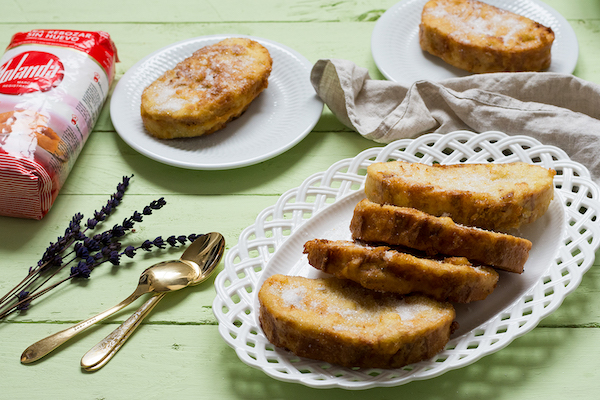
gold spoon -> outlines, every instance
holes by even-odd
[[[127,320],[84,355],[81,361],[81,366],[88,371],[95,371],[101,368],[113,357],[142,321],[166,294],[166,292],[156,294],[149,299],[130,317]],[[193,263],[198,266],[200,273],[188,286],[195,286],[207,280],[219,263],[224,251],[225,240],[221,234],[217,233],[209,233],[204,240],[207,242],[196,246],[202,248],[202,251],[195,251],[189,248],[182,256],[180,261]],[[193,245],[197,245],[195,241]]]
[[[21,355],[21,362],[25,364],[33,362],[43,357],[73,337],[87,329],[94,324],[108,317],[131,303],[145,293],[156,292],[156,293],[165,292],[182,289],[194,281],[200,272],[197,264],[174,261],[159,263],[148,268],[140,276],[137,287],[131,295],[118,304],[93,317],[76,324],[71,327],[42,339],[28,347]],[[199,240],[204,243],[203,235],[189,246],[191,247]]]

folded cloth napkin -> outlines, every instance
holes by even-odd
[[[527,135],[535,138],[544,144],[553,145],[565,151],[571,159],[585,165],[589,170],[595,183],[600,184],[600,86],[569,75],[550,73],[500,73],[480,74],[437,82],[417,81],[409,87],[393,82],[371,79],[367,70],[349,61],[336,59],[321,59],[315,64],[311,72],[311,82],[318,95],[342,123],[365,137],[380,143],[385,143],[404,138],[412,138],[425,133],[446,133],[462,129],[480,133],[496,129],[510,135]]]

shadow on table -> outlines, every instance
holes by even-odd
[[[240,361],[236,366],[231,368],[229,379],[232,383],[237,397],[247,399],[309,399],[313,400],[337,398],[352,399],[398,399],[403,398],[426,399],[449,399],[474,400],[503,398],[519,391],[518,387],[531,385],[531,380],[543,373],[544,368],[562,361],[558,359],[557,353],[563,353],[559,348],[570,340],[573,333],[571,329],[558,329],[538,328],[537,330],[516,340],[506,348],[463,368],[448,372],[438,377],[422,381],[416,381],[400,386],[389,388],[377,388],[362,390],[331,389],[327,390],[310,388],[300,384],[281,382],[271,378],[260,371],[247,366]],[[561,386],[568,390],[570,382],[564,382]]]
[[[192,170],[169,166],[150,159],[132,150],[126,143],[119,139],[117,145],[131,173],[169,191],[182,194],[200,195],[257,194],[279,194],[301,184],[304,180],[314,173],[326,170],[333,162],[327,155],[328,140],[332,140],[341,135],[351,150],[352,154],[348,156],[341,156],[340,159],[354,156],[366,148],[375,146],[379,144],[363,138],[355,132],[311,132],[306,138],[283,154],[254,165],[226,170]],[[294,168],[293,176],[288,172]]]

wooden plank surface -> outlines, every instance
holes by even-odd
[[[320,390],[275,380],[241,362],[220,337],[211,307],[215,292],[211,280],[198,287],[167,296],[109,365],[97,373],[82,373],[78,362],[84,353],[131,314],[140,301],[93,328],[42,361],[27,366],[19,364],[20,353],[31,343],[116,304],[132,292],[140,272],[151,263],[180,256],[177,250],[154,253],[118,267],[98,268],[89,281],[68,283],[44,299],[24,315],[14,316],[0,323],[0,398],[123,399],[137,398],[276,399],[384,398],[453,399],[533,399],[596,398],[600,366],[593,350],[600,339],[600,281],[599,262],[585,275],[579,288],[537,328],[504,349],[473,364],[436,378],[393,388],[381,388],[364,391]],[[112,223],[119,221],[152,200],[164,195],[169,205],[143,221],[129,240],[134,244],[158,236],[219,231],[225,235],[228,249],[235,245],[242,230],[253,222],[260,211],[274,204],[282,193],[301,184],[309,175],[326,169],[334,162],[378,145],[345,128],[326,108],[316,127],[301,143],[280,156],[256,165],[229,171],[193,171],[167,166],[148,159],[126,145],[113,129],[107,105],[50,214],[39,222],[0,217],[0,289],[2,293],[22,278],[50,242],[62,233],[73,213],[81,211],[88,217],[105,202],[122,175],[135,175],[129,190]],[[244,34],[267,38],[296,49],[312,63],[321,58],[344,58],[368,69],[374,79],[383,79],[370,54],[370,36],[378,17],[397,1],[340,1],[311,0],[292,2],[269,0],[250,2],[241,0],[152,2],[107,0],[103,2],[59,0],[52,2],[18,0],[4,3],[0,15],[0,46],[5,46],[15,32],[39,28],[67,28],[108,31],[118,47],[121,62],[117,65],[117,80],[142,57],[171,43],[198,36],[223,33]],[[574,75],[600,84],[600,3],[593,0],[548,0],[569,22],[578,36],[580,55]]]
[[[145,326],[137,331],[107,367],[95,373],[81,372],[78,364],[81,356],[94,344],[110,332],[110,327],[104,326],[91,333],[85,333],[52,356],[51,360],[17,368],[2,368],[3,394],[8,399],[54,398],[91,399],[155,399],[170,398],[193,399],[291,399],[386,399],[409,398],[433,400],[442,399],[533,399],[562,400],[566,398],[594,399],[597,393],[597,383],[600,378],[596,357],[593,350],[600,339],[599,329],[539,328],[516,340],[504,349],[467,367],[448,372],[442,376],[393,388],[377,388],[360,391],[337,389],[322,390],[274,380],[263,373],[240,362],[234,351],[225,345],[218,335],[216,326],[176,326],[156,324]],[[2,346],[0,354],[3,360],[15,359],[21,352],[17,350],[38,338],[26,324],[11,326],[11,335],[0,329],[7,343]],[[54,332],[53,326],[44,326],[37,334]]]

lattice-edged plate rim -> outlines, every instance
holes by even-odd
[[[367,149],[355,157],[334,163],[328,170],[310,176],[298,187],[283,194],[274,206],[268,207],[258,215],[255,222],[241,233],[238,242],[224,257],[224,268],[215,279],[216,297],[213,303],[213,311],[219,323],[219,332],[228,345],[232,347],[243,362],[279,380],[300,383],[310,387],[360,389],[401,385],[416,380],[428,379],[470,364],[484,356],[502,349],[516,338],[532,330],[540,321],[558,308],[566,296],[578,286],[584,273],[594,264],[596,250],[600,247],[600,225],[597,220],[600,209],[600,190],[585,167],[573,161],[559,148],[542,144],[533,138],[522,136],[509,136],[501,132],[493,131],[478,134],[467,131],[458,131],[446,134],[427,134],[415,139],[398,140],[386,146]],[[557,245],[534,274],[530,286],[483,322],[452,338],[444,350],[432,359],[413,364],[401,369],[351,369],[300,357],[270,344],[260,329],[256,312],[256,294],[267,274],[282,268],[295,272],[302,267],[302,260],[295,266],[283,267],[269,262],[288,259],[293,243],[301,240],[300,235],[317,221],[363,196],[366,167],[373,162],[393,159],[427,163],[527,162],[558,170],[555,179],[555,197],[546,216],[550,226],[558,226]]]

